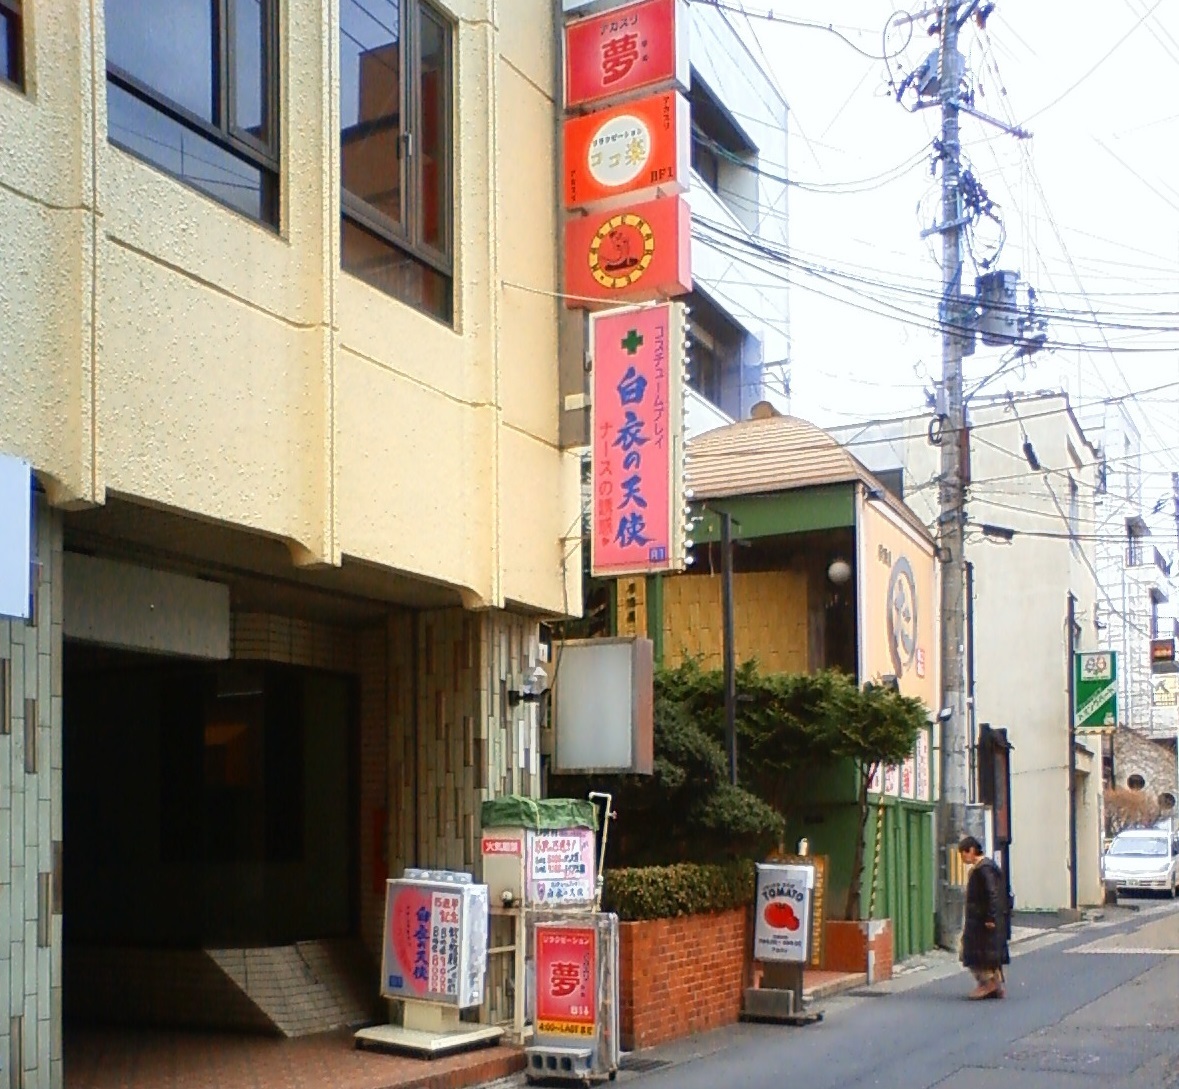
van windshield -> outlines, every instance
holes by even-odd
[[[1117,856],[1161,857],[1168,857],[1170,853],[1168,840],[1163,837],[1117,837],[1109,848],[1109,854]]]

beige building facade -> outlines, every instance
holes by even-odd
[[[17,727],[30,712],[46,735],[29,770],[46,813],[20,823],[30,854],[8,856],[0,882],[25,890],[25,929],[14,926],[0,952],[12,986],[0,988],[0,1065],[22,1064],[26,1087],[63,1085],[62,1009],[111,968],[95,950],[350,940],[379,949],[382,880],[407,865],[477,869],[480,800],[504,791],[540,791],[537,705],[509,700],[542,658],[541,619],[581,612],[579,462],[558,445],[555,11],[546,0],[237,0],[164,6],[143,0],[27,0],[3,7],[0,98],[0,452],[31,464],[36,494],[34,587],[47,604],[36,624],[0,618],[0,650]],[[118,907],[156,888],[204,905],[163,933]],[[119,979],[103,1012],[133,1024],[170,1007],[141,980]],[[338,864],[321,830],[331,828],[345,849]],[[17,763],[18,731],[0,738]]]

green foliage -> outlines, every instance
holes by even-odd
[[[879,766],[900,764],[912,753],[918,733],[927,724],[927,711],[920,701],[876,685],[860,686],[848,675],[838,671],[790,675],[762,675],[751,661],[738,669],[736,717],[740,781],[781,814],[788,815],[800,799],[807,800],[816,771],[844,760],[852,761],[857,770],[857,802],[859,826],[846,911],[849,918],[858,917],[864,865],[864,839],[868,818],[868,788]],[[724,739],[724,690],[721,670],[704,671],[692,660],[657,675],[656,688],[660,698],[682,709],[700,731],[722,744]]]
[[[754,898],[755,872],[752,861],[743,860],[721,865],[683,863],[663,866],[607,870],[603,898],[604,909],[618,914],[622,921],[636,921],[724,911],[748,905]]]

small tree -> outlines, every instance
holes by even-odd
[[[919,733],[927,724],[927,710],[919,700],[904,696],[891,689],[873,685],[858,688],[849,678],[844,685],[833,688],[832,695],[837,705],[830,710],[838,723],[834,747],[835,755],[855,760],[857,772],[857,833],[855,838],[852,870],[845,913],[846,918],[855,919],[860,917],[865,854],[865,837],[869,816],[869,791],[872,779],[881,767],[901,763],[912,753]]]
[[[1114,836],[1127,829],[1151,827],[1159,818],[1160,811],[1157,801],[1143,790],[1107,788],[1104,792],[1104,804],[1106,835]]]

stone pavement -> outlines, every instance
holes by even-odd
[[[67,1032],[65,1038],[65,1077],[69,1089],[458,1089],[499,1079],[524,1068],[523,1053],[516,1048],[494,1047],[429,1061],[355,1049],[351,1032],[337,1032],[293,1039],[209,1033],[102,1030]]]

